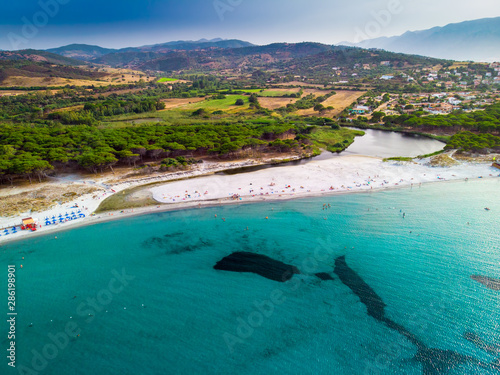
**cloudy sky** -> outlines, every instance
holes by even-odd
[[[500,16],[500,3],[496,0],[457,1],[452,0],[229,0],[20,0],[3,2],[0,17],[0,49],[9,50],[29,48],[51,48],[73,43],[83,43],[115,48],[159,43],[175,40],[197,40],[203,38],[232,38],[246,40],[256,44],[265,44],[273,42],[293,42],[312,41],[333,44],[343,41],[359,41],[363,39],[401,34],[408,30],[418,30],[474,19]]]

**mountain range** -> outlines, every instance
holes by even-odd
[[[75,55],[76,50],[87,55],[87,62],[45,51],[30,50],[9,52],[0,52],[0,80],[13,76],[44,77],[59,76],[58,69],[66,76],[84,75],[69,69],[64,69],[64,65],[89,65],[95,68],[89,71],[95,72],[98,64],[121,68],[129,68],[147,72],[164,72],[168,74],[197,73],[214,73],[228,75],[241,73],[245,75],[256,75],[261,79],[269,79],[273,76],[286,76],[292,79],[298,76],[330,82],[337,73],[343,73],[343,81],[352,76],[391,72],[391,67],[423,67],[449,63],[448,61],[381,50],[374,51],[356,47],[336,46],[310,42],[298,43],[278,43],[262,46],[241,46],[246,42],[234,41],[223,41],[227,47],[235,44],[241,47],[234,48],[210,47],[214,44],[221,45],[220,41],[201,42],[204,47],[190,50],[163,50],[190,44],[193,49],[198,42],[173,42],[160,45],[140,47],[139,49],[124,49],[117,51],[94,46],[81,45],[64,47],[70,56],[83,58],[81,54]],[[368,65],[371,69],[360,72],[360,66]],[[53,64],[63,64],[59,68]],[[101,56],[90,58],[91,55]]]
[[[487,18],[450,24],[443,27],[435,27],[427,30],[415,31],[409,31],[399,36],[370,39],[355,43],[344,42],[343,44],[365,48],[375,48],[395,52],[407,53],[461,61],[478,61],[487,62],[500,61],[500,17]]]
[[[82,44],[73,44],[57,48],[48,49],[47,51],[52,53],[71,58],[87,61],[91,61],[106,55],[121,53],[128,53],[132,52],[137,53],[165,53],[173,51],[189,51],[218,48],[220,49],[233,48],[237,48],[253,46],[251,43],[235,39],[227,40],[217,38],[211,40],[203,39],[196,41],[175,41],[159,44],[136,47],[130,47],[119,49],[110,49],[97,46]]]

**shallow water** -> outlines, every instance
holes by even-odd
[[[489,344],[500,344],[499,292],[488,289],[469,277],[474,274],[500,278],[500,202],[498,198],[500,179],[431,184],[418,188],[304,199],[290,201],[188,210],[137,217],[89,226],[46,236],[0,246],[0,262],[4,271],[0,281],[6,315],[7,264],[17,264],[17,363],[43,374],[422,374],[422,365],[414,359],[416,348],[408,339],[367,314],[367,308],[333,271],[336,258],[345,254],[347,263],[384,301],[386,317],[401,325],[429,347],[450,350],[488,362],[497,359],[463,338],[464,332],[473,332]],[[235,251],[256,252],[297,267],[303,272],[284,284],[254,274],[213,270],[215,263]],[[492,374],[496,372],[467,363],[453,369],[449,374]],[[74,323],[77,329],[66,342],[64,330],[68,323]],[[334,281],[323,281],[313,275],[318,272],[330,273]],[[1,374],[19,373],[8,368],[4,357]],[[60,347],[52,346],[48,334],[57,335]],[[130,275],[120,282],[115,273]],[[0,345],[8,349],[8,340],[3,338]],[[326,202],[332,207],[322,210]]]

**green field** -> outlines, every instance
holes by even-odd
[[[176,81],[178,80],[174,78],[170,78],[162,77],[164,78],[161,78],[156,82],[160,83],[169,82]]]
[[[246,109],[249,105],[248,96],[242,95],[227,95],[225,99],[207,100],[200,102],[189,104],[182,109],[192,109],[194,110],[202,108],[211,111],[233,109]],[[237,99],[242,99],[246,103],[241,106],[236,106],[235,103]]]

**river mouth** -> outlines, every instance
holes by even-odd
[[[258,171],[264,169],[303,165],[313,161],[318,161],[341,157],[354,155],[385,158],[401,156],[402,157],[415,157],[440,151],[444,148],[444,143],[421,135],[380,130],[351,128],[351,129],[364,131],[365,135],[360,137],[356,137],[353,143],[345,150],[339,153],[335,153],[324,151],[318,156],[288,162],[275,165],[261,165],[238,168],[225,171],[217,172],[216,175],[233,175]]]

